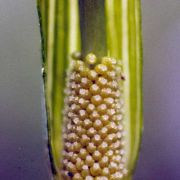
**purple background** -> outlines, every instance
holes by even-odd
[[[143,0],[143,25],[144,47],[144,128],[143,141],[139,160],[135,180],[179,180],[180,178],[180,133],[180,0],[158,0],[154,1],[148,0]]]
[[[41,82],[40,67],[41,61],[40,48],[40,39],[37,15],[35,6],[36,0],[32,1],[16,0],[8,0],[4,1],[0,1],[0,116],[0,180],[49,180],[44,147],[45,143],[43,136],[43,119],[41,113]],[[144,47],[144,128],[143,141],[137,168],[134,180],[180,180],[180,139],[180,56],[180,0],[158,0],[154,1],[148,0],[142,0],[143,10],[143,25]]]

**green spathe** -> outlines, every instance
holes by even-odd
[[[60,160],[61,154],[59,153],[62,145],[61,136],[62,114],[61,110],[63,109],[64,92],[66,72],[69,64],[69,57],[72,52],[79,51],[86,52],[90,45],[89,39],[91,39],[96,48],[94,49],[101,54],[103,51],[103,56],[107,56],[114,57],[119,60],[122,65],[125,79],[124,86],[124,112],[126,135],[126,142],[125,146],[127,155],[127,167],[130,177],[133,172],[139,149],[142,130],[142,56],[141,31],[140,0],[107,0],[102,1],[103,9],[101,6],[98,14],[94,8],[94,13],[97,13],[98,18],[102,18],[102,13],[105,14],[104,19],[101,23],[101,28],[97,28],[99,24],[94,19],[95,25],[90,28],[95,29],[97,37],[96,38],[92,38],[89,30],[87,39],[85,29],[83,30],[81,22],[81,31],[80,26],[79,15],[82,16],[79,12],[79,4],[78,0],[38,0],[38,6],[40,17],[42,36],[43,57],[44,61],[43,65],[45,70],[45,88],[46,104],[48,119],[48,127],[50,151],[52,158],[54,169],[57,179],[60,165]],[[85,18],[91,22],[94,20],[87,15]],[[90,0],[85,1],[90,4]]]

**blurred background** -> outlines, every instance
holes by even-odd
[[[41,94],[42,96],[40,41],[39,27],[36,9],[36,1],[12,0],[1,1],[0,2],[0,180],[50,180],[48,173],[48,166],[46,161],[45,142],[43,131],[45,125],[43,121],[41,106]],[[158,0],[154,1],[148,0],[142,0],[143,27],[144,61],[144,72],[143,76],[144,80],[144,129],[143,140],[134,180],[180,180],[180,173],[179,169],[180,165],[180,87],[180,0]]]

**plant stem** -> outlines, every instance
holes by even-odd
[[[106,35],[106,27],[105,8],[105,1],[103,0],[79,0],[79,7],[80,21],[81,39],[81,43],[82,55],[84,56],[90,52],[94,53],[99,57],[105,56],[107,52]]]

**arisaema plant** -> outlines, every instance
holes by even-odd
[[[42,41],[43,73],[48,124],[48,145],[54,179],[94,180],[131,180],[133,175],[140,144],[142,127],[142,60],[141,27],[140,0],[38,0],[37,2],[41,29]]]

